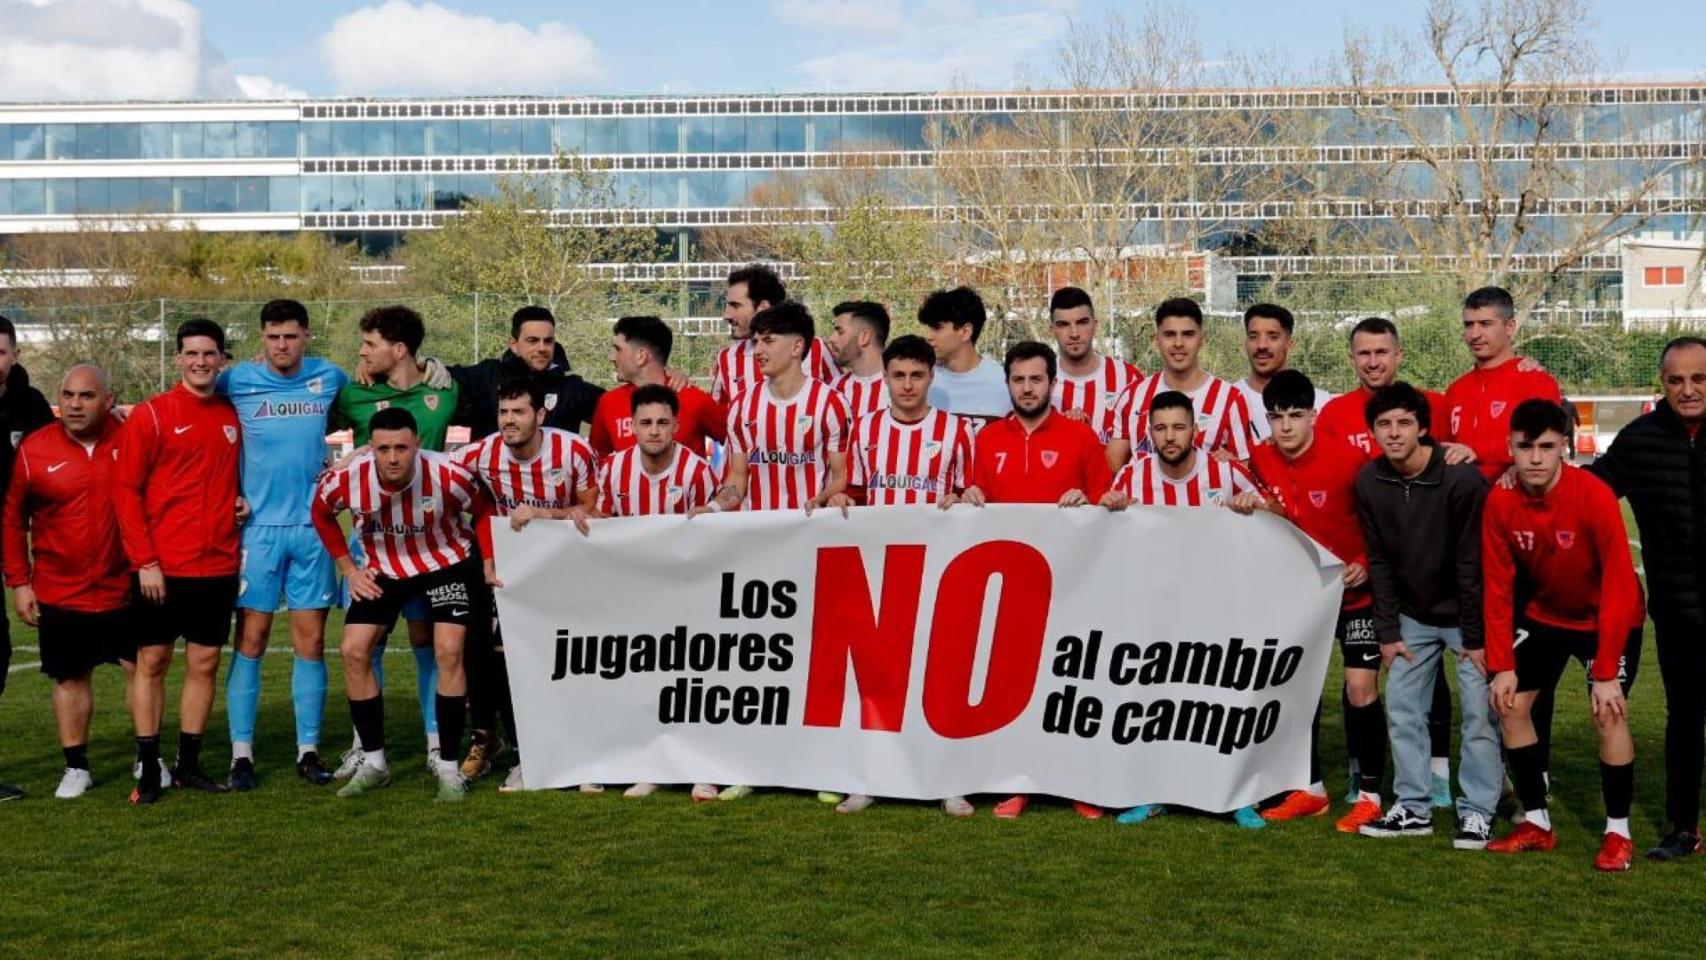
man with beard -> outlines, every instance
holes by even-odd
[[[1195,443],[1207,451],[1226,449],[1235,460],[1247,461],[1254,436],[1244,395],[1230,384],[1208,373],[1200,365],[1200,354],[1204,341],[1204,322],[1200,305],[1187,298],[1172,298],[1161,303],[1155,310],[1155,344],[1164,362],[1162,370],[1127,388],[1120,398],[1112,438],[1107,445],[1107,459],[1112,469],[1124,465],[1149,436],[1148,413],[1156,394],[1175,390],[1190,398],[1196,419]]]
[[[655,316],[631,316],[618,319],[612,333],[611,362],[621,386],[605,392],[597,402],[589,437],[593,450],[602,457],[631,447],[635,441],[632,394],[646,385],[668,385],[671,378],[668,364],[673,345],[673,333],[667,323]],[[721,444],[726,438],[726,410],[706,392],[690,384],[682,384],[676,392],[679,410],[676,439],[698,455],[705,455],[708,439]]]
[[[1101,354],[1094,347],[1099,326],[1089,294],[1077,287],[1063,287],[1052,294],[1049,307],[1050,329],[1056,341],[1059,371],[1052,399],[1053,407],[1066,416],[1088,423],[1105,445],[1112,437],[1116,415],[1116,401],[1126,388],[1142,379],[1142,373],[1134,364]]]
[[[469,365],[450,365],[447,371],[460,388],[460,399],[453,423],[469,426],[471,437],[482,438],[497,432],[498,389],[506,380],[523,376],[539,387],[545,403],[545,426],[578,433],[584,423],[592,422],[596,406],[604,390],[571,373],[567,357],[555,338],[556,319],[547,308],[531,304],[516,310],[510,319],[511,337],[504,355]]]
[[[1249,365],[1249,375],[1234,384],[1244,397],[1248,409],[1254,413],[1263,409],[1263,390],[1277,373],[1285,369],[1293,343],[1295,320],[1290,311],[1282,306],[1266,303],[1258,303],[1248,308],[1243,316],[1246,335],[1244,349]],[[1251,420],[1252,432],[1258,440],[1265,440],[1271,436],[1267,417],[1256,415]],[[1314,392],[1314,409],[1319,413],[1332,398],[1332,394],[1316,388]]]
[[[850,416],[855,420],[885,408],[889,401],[885,385],[884,350],[888,342],[890,319],[887,309],[880,304],[868,301],[842,302],[834,307],[834,332],[827,342],[836,362],[843,372],[833,384],[847,402]]]
[[[720,349],[714,361],[711,397],[720,404],[729,404],[737,397],[747,392],[766,376],[756,354],[753,321],[760,312],[780,305],[787,300],[786,287],[774,271],[765,265],[750,265],[731,272],[727,278],[724,318],[729,327],[731,343]],[[802,372],[808,377],[831,386],[840,374],[824,341],[812,332],[801,357]]]

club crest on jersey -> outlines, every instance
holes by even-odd
[[[544,409],[548,412],[554,411],[558,403],[559,397],[557,393],[551,393],[544,396]]]
[[[1501,416],[1507,405],[1505,401],[1493,401],[1490,405],[1490,413],[1495,418]]]
[[[378,400],[375,405],[375,411],[386,409],[390,407],[390,401],[386,400]]]
[[[424,497],[421,501],[421,510],[423,514],[429,514],[437,512],[439,506],[437,497]]]
[[[1103,394],[1104,400],[1104,405],[1111,408],[1116,403],[1118,396],[1117,392],[1110,391]]]
[[[429,411],[436,411],[439,404],[439,396],[436,394],[428,394],[423,397],[423,403]]]
[[[804,413],[796,417],[796,424],[801,427],[806,427],[810,425],[813,419],[813,417],[808,413]]]
[[[1197,414],[1196,421],[1199,432],[1206,432],[1212,422],[1212,416],[1205,414]]]
[[[564,471],[561,469],[550,469],[544,472],[547,483],[553,486],[561,485],[564,480]]]
[[[1045,468],[1052,468],[1058,460],[1059,455],[1057,451],[1045,450],[1040,453],[1040,460]]]
[[[238,428],[231,425],[223,425],[223,431],[229,443],[236,444],[238,437]]]
[[[309,393],[319,395],[323,389],[322,379],[318,377],[310,379],[306,382],[305,387]]]
[[[1309,501],[1318,509],[1324,508],[1328,497],[1327,491],[1321,490],[1311,490],[1309,493]]]
[[[684,491],[681,485],[670,484],[666,488],[666,502],[673,504],[677,503],[682,499]]]
[[[942,446],[941,441],[929,440],[922,443],[922,450],[925,455],[932,456],[938,452]]]
[[[1569,549],[1573,547],[1575,540],[1575,536],[1574,531],[1566,530],[1557,530],[1555,533],[1555,539],[1559,547],[1563,549]]]
[[[13,448],[18,447],[24,435],[23,431],[10,431],[10,442]]]

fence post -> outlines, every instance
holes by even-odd
[[[158,349],[159,363],[157,377],[157,392],[163,392],[166,388],[166,301],[163,297],[158,299]]]
[[[472,356],[468,359],[471,364],[477,364],[480,359],[480,336],[481,312],[480,293],[476,291],[473,295],[474,299],[474,310]]]

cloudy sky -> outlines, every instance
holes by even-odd
[[[0,100],[157,99],[355,95],[522,93],[772,92],[1002,87],[1018,76],[1048,77],[1051,57],[1071,20],[1097,21],[1110,9],[1139,13],[1138,0],[645,0],[631,3],[439,0],[0,0]],[[1221,0],[1213,4],[1191,4],[1205,58],[1211,62],[1234,51],[1308,70],[1332,57],[1347,28],[1380,31],[1418,23],[1426,0]],[[1706,19],[1701,0],[1647,0],[1635,5],[1595,0],[1594,31],[1606,61],[1618,76],[1678,79],[1706,77]]]

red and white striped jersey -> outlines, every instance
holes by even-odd
[[[783,402],[774,398],[767,383],[761,382],[737,398],[730,408],[728,425],[729,457],[742,457],[748,465],[747,488],[744,510],[801,509],[828,484],[830,454],[845,452],[849,420],[844,399],[826,382],[809,377],[793,397]]]
[[[455,455],[458,462],[474,471],[485,484],[492,497],[499,515],[506,516],[520,505],[562,510],[577,503],[577,493],[592,488],[596,481],[596,457],[589,443],[577,434],[556,428],[541,427],[541,449],[530,461],[517,461],[499,432],[460,449]]]
[[[1242,464],[1235,462],[1222,462],[1204,451],[1197,451],[1195,468],[1184,479],[1175,481],[1163,474],[1159,457],[1149,453],[1141,454],[1121,468],[1111,487],[1127,495],[1137,504],[1151,506],[1222,506],[1237,494],[1261,490],[1259,484]]]
[[[754,349],[754,340],[747,338],[729,344],[720,350],[715,359],[711,395],[716,402],[725,405],[764,379]],[[802,368],[808,377],[833,385],[841,373],[822,338],[814,337],[807,348]]]
[[[645,471],[642,451],[635,445],[604,458],[599,477],[599,511],[609,517],[627,517],[668,514],[684,514],[709,503],[715,491],[716,481],[708,461],[677,442],[671,464],[658,475]]]
[[[446,454],[423,450],[419,452],[411,483],[399,491],[386,490],[381,484],[372,453],[364,453],[342,468],[328,473],[319,484],[315,498],[333,515],[348,508],[370,570],[394,579],[404,579],[447,568],[473,556],[474,534],[464,514],[477,509],[483,498],[476,475]]]
[[[1100,369],[1088,376],[1077,377],[1061,372],[1053,385],[1052,406],[1063,415],[1079,410],[1085,414],[1086,420],[1104,445],[1113,437],[1120,396],[1131,385],[1142,380],[1142,373],[1134,364],[1103,355]]]
[[[847,404],[850,416],[856,420],[866,415],[885,409],[890,405],[885,375],[880,373],[870,377],[860,377],[848,371],[834,381],[834,388],[841,393]]]
[[[973,458],[971,425],[964,419],[942,410],[932,409],[919,421],[908,423],[897,421],[890,410],[882,410],[856,419],[851,435],[849,454],[850,484],[865,489],[865,503],[876,506],[922,504],[933,504],[966,486]]]
[[[1252,429],[1249,411],[1243,395],[1230,384],[1210,375],[1196,390],[1189,393],[1195,413],[1197,428],[1196,446],[1204,451],[1226,448],[1239,460],[1248,460],[1252,442]],[[1128,387],[1120,399],[1112,438],[1130,440],[1134,451],[1148,450],[1148,412],[1155,395],[1168,390],[1163,373],[1157,373]]]

